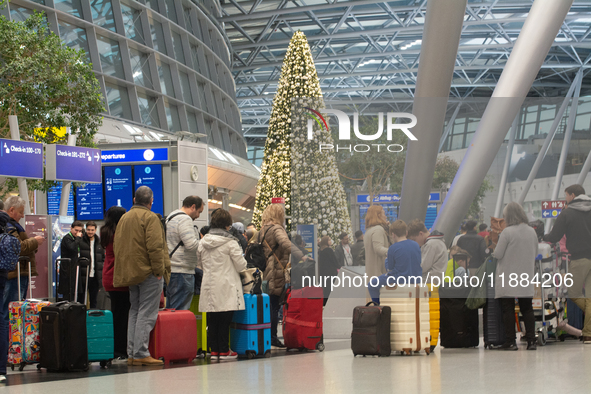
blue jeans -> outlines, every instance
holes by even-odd
[[[368,283],[368,289],[371,299],[378,304],[379,304],[380,296],[380,291],[381,287],[386,286],[387,282],[388,274],[383,274],[378,277],[378,283],[379,284],[375,285],[375,280],[371,281],[371,279]]]
[[[7,319],[0,319],[0,338],[3,338],[0,341],[0,375],[6,375],[7,360],[8,356],[9,338],[9,323]],[[0,276],[0,294],[4,293],[7,282],[7,277],[3,276]],[[2,303],[3,311],[3,315],[8,313],[8,309],[7,304]]]
[[[17,278],[6,280],[4,288],[2,292],[3,296],[3,306],[2,313],[3,319],[8,325],[9,319],[9,312],[8,307],[10,302],[22,300],[26,299],[28,284],[29,279],[28,276],[20,276],[21,290],[21,297],[19,300],[18,291],[18,285]]]
[[[166,307],[168,308],[180,310],[189,310],[194,293],[195,281],[195,275],[193,274],[172,273],[166,292],[167,298],[167,303]]]

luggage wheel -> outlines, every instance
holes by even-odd
[[[41,364],[37,364],[37,366],[36,364],[37,370],[41,370],[42,367]]]
[[[246,354],[247,358],[250,359],[254,359],[256,355],[257,354],[253,351],[247,351]]]
[[[271,356],[271,352],[272,351],[268,350],[264,353],[264,357],[266,358],[270,358]]]
[[[19,366],[19,371],[23,371],[26,365],[26,363],[22,362],[21,362]]]
[[[14,364],[10,364],[11,370],[14,371]]]
[[[319,342],[316,346],[316,349],[321,352],[325,350],[325,346],[323,342]]]
[[[431,349],[429,348],[425,348],[425,353],[429,356],[431,353]]]

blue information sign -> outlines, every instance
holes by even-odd
[[[152,211],[160,214],[164,216],[162,174],[162,168],[160,164],[154,164],[150,165],[134,165],[134,172],[135,190],[141,186],[148,186],[153,191],[154,199],[152,207]]]
[[[60,202],[61,198],[62,190],[62,185],[60,182],[57,186],[50,189],[47,194],[48,208],[48,215],[59,215]],[[73,197],[72,188],[70,188],[70,194],[68,199],[68,203],[67,216],[74,216],[74,201]]]
[[[86,186],[76,188],[76,216],[77,220],[103,220],[104,216],[103,191],[103,184],[86,184]]]
[[[393,193],[385,194],[374,195],[373,203],[378,203],[399,202],[400,200],[400,195]],[[357,203],[369,203],[369,194],[358,194],[357,197]],[[430,193],[429,202],[439,202],[441,197],[439,192]]]
[[[561,209],[543,209],[542,212],[542,217],[545,218],[556,218],[561,213]]]
[[[43,144],[39,143],[27,142],[18,140],[0,139],[0,176],[31,178],[43,179]]]
[[[168,153],[168,148],[156,148],[152,149],[138,149],[116,150],[103,150],[101,156],[103,164],[112,163],[148,162],[166,162],[169,160]]]
[[[133,184],[131,166],[113,166],[104,168],[105,174],[104,188],[105,196],[105,208],[107,209],[113,206],[121,206],[127,210],[130,210],[133,204],[133,193],[134,195]]]
[[[90,183],[102,183],[101,153],[100,149],[62,145],[47,145],[46,150],[46,179],[52,180],[72,181]]]

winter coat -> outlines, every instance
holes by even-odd
[[[288,266],[290,256],[292,253],[294,262],[301,260],[303,256],[302,252],[289,240],[286,230],[282,226],[273,224],[264,225],[257,235],[258,242],[263,245],[264,252],[267,257],[267,264],[263,279],[268,282],[268,294],[280,296],[282,294],[285,284],[285,279],[284,270]],[[277,246],[274,254],[272,251]],[[264,241],[262,238],[264,233]]]
[[[340,268],[341,267],[347,266],[346,255],[345,247],[340,243],[336,246],[336,247],[334,251]],[[348,244],[349,248],[349,252],[351,255],[351,265],[353,265],[353,260],[352,249],[351,244]]]
[[[74,301],[74,293],[70,298],[70,281],[73,287],[75,286],[76,268],[80,252],[80,244],[83,237],[76,237],[70,231],[61,239],[61,259],[70,259],[70,261],[64,261],[60,262],[60,272],[58,286],[58,293],[62,294],[67,300]]]
[[[102,282],[103,286],[106,291],[129,291],[129,287],[113,287],[113,279],[115,258],[114,251],[114,245],[112,241],[105,248],[105,258],[103,268]]]
[[[486,257],[486,243],[483,237],[477,234],[475,230],[469,231],[457,240],[457,246],[458,246],[466,251],[471,255],[471,259],[469,264],[469,268],[475,272],[484,262]]]
[[[423,279],[427,280],[427,275],[430,277],[437,276],[441,277],[441,274],[444,273],[447,267],[448,257],[448,253],[447,248],[443,239],[443,235],[442,234],[438,236],[429,236],[421,248],[421,266],[423,274]],[[429,284],[432,281],[428,280]]]
[[[31,266],[31,276],[37,276],[35,255],[38,248],[38,241],[34,238],[29,238],[25,231],[19,223],[10,218],[8,223],[8,231],[21,240],[21,251],[20,256],[26,256],[30,258]],[[20,263],[20,268],[21,276],[28,276],[29,271],[28,268],[28,262],[21,261]],[[18,273],[17,268],[7,274],[9,280],[17,277]],[[2,213],[7,216],[7,213]]]
[[[194,274],[197,263],[197,250],[199,243],[200,236],[197,227],[193,225],[193,221],[190,216],[179,210],[175,210],[169,216],[177,215],[166,222],[166,238],[169,254],[176,248],[180,241],[184,244],[179,246],[170,258],[171,266],[172,273]]]
[[[527,224],[523,223],[522,224],[506,227],[501,234],[493,255],[497,260],[495,284],[495,298],[508,297],[514,297],[525,298],[534,296],[534,285],[530,282],[534,280],[535,268],[535,259],[538,253],[538,239],[535,230]],[[525,287],[521,286],[521,274],[528,274],[528,279],[531,284]],[[510,282],[510,274],[517,274],[518,282],[515,287],[515,282]],[[505,279],[500,279],[502,274]]]
[[[364,241],[362,240],[357,240],[351,247],[351,253],[353,257],[353,266],[365,266],[365,252]]]
[[[217,312],[241,310],[245,309],[241,279],[239,273],[245,269],[247,264],[242,254],[242,249],[235,237],[221,229],[211,229],[200,242],[198,248],[199,266],[203,271],[199,304],[199,311],[204,312]]]
[[[158,277],[164,277],[166,283],[169,283],[171,269],[164,229],[158,216],[143,205],[134,205],[130,210],[122,216],[117,226],[114,241],[115,264],[113,280],[113,286],[118,287],[131,286],[139,284],[146,280],[151,275]]]
[[[94,277],[102,284],[102,276],[104,257],[104,251],[100,243],[100,239],[97,234],[94,237]],[[89,261],[89,269],[91,264],[90,245],[90,240],[88,236],[84,234],[79,244],[80,248],[80,257],[86,257]],[[85,291],[86,275],[87,267],[80,267],[78,292],[81,293]]]
[[[373,276],[379,276],[387,273],[385,265],[385,261],[390,243],[385,229],[380,225],[376,225],[366,230],[364,237],[366,265],[366,273],[369,279]]]
[[[565,234],[566,236],[566,247],[571,255],[571,260],[576,260],[586,258],[591,260],[591,198],[585,195],[579,195],[571,201],[567,208],[561,211],[550,233],[544,236],[544,241],[556,243],[560,241]]]

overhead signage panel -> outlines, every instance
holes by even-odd
[[[148,162],[167,162],[169,159],[168,148],[156,148],[152,149],[138,149],[116,150],[103,150],[101,157],[103,164],[116,163],[125,163]]]
[[[0,139],[1,152],[0,153],[0,176],[17,177],[39,179],[43,179],[43,144],[18,140]]]
[[[70,181],[90,183],[102,183],[101,154],[100,149],[62,145],[46,145],[46,172],[47,180]]]

